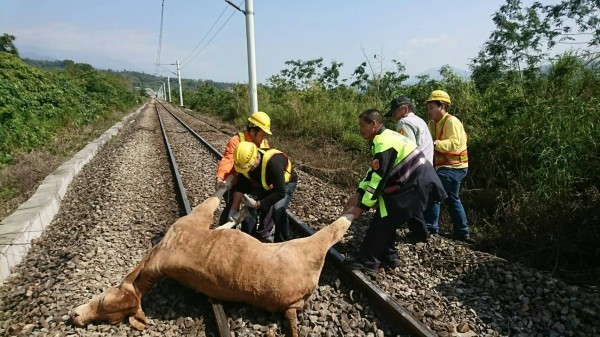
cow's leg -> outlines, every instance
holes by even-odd
[[[285,310],[284,314],[289,326],[290,332],[290,336],[293,337],[298,337],[297,322],[297,312],[296,307],[292,307]]]

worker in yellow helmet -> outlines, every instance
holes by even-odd
[[[266,242],[281,242],[289,240],[289,226],[287,214],[287,210],[297,186],[298,177],[287,154],[275,149],[261,149],[251,142],[241,142],[234,148],[234,168],[239,174],[237,183],[233,188],[234,194],[230,212],[238,212],[243,198],[245,205],[254,210],[242,224],[242,231]],[[257,214],[260,218],[260,223],[257,224]],[[274,237],[270,236],[274,226]]]
[[[466,214],[459,195],[462,181],[467,174],[468,168],[467,135],[461,122],[458,118],[448,113],[447,110],[451,103],[449,94],[442,90],[433,90],[426,102],[427,108],[430,119],[428,126],[434,141],[434,166],[448,196],[445,202],[448,206],[453,226],[453,238],[469,243],[473,243],[470,234]],[[440,202],[435,202],[430,205],[425,213],[425,219],[430,233],[439,234],[439,224]]]
[[[234,148],[241,142],[247,141],[254,143],[257,147],[264,148],[269,148],[269,143],[265,137],[272,134],[270,127],[271,123],[270,117],[264,112],[259,111],[252,114],[248,119],[248,123],[245,131],[234,134],[228,141],[222,158],[219,163],[217,169],[215,190],[225,186],[225,179],[231,175],[238,176],[234,168],[234,157],[233,159]],[[219,225],[226,223],[230,217],[230,211],[232,198],[233,194],[229,192],[225,196],[225,207],[219,219]],[[235,179],[232,184],[236,184]]]

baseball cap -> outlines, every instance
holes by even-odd
[[[412,102],[408,97],[402,96],[398,96],[391,101],[390,106],[390,110],[386,113],[384,117],[388,117],[392,116],[393,112],[396,108],[401,106],[403,105],[412,104]]]

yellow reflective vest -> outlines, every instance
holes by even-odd
[[[258,149],[262,156],[263,156],[262,160],[261,171],[261,184],[265,191],[271,190],[271,186],[267,184],[266,177],[266,172],[268,163],[271,157],[276,154],[281,154],[285,155],[287,159],[287,163],[286,168],[284,174],[284,178],[286,185],[290,181],[291,177],[292,169],[292,164],[286,154],[278,150],[274,149],[270,149],[266,150],[262,149]],[[250,181],[251,179],[247,172],[243,175],[246,176]]]
[[[431,119],[428,126],[436,144],[434,148],[434,166],[436,169],[442,167],[447,167],[460,169],[468,167],[468,158],[467,143],[468,137],[460,120],[451,114],[446,113],[437,123]]]
[[[367,172],[364,179],[359,183],[358,191],[362,196],[361,203],[369,208],[378,203],[381,217],[385,217],[388,213],[386,207],[383,197],[385,186],[389,177],[402,170],[409,172],[413,169],[404,167],[406,163],[410,163],[409,158],[413,155],[421,153],[417,149],[417,145],[409,139],[392,130],[385,129],[374,137],[371,147],[371,151],[373,158],[371,166]]]

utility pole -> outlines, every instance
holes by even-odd
[[[179,83],[180,104],[181,108],[182,107],[184,106],[183,102],[182,89],[181,79],[180,70],[180,65],[178,60],[176,60],[177,70],[178,79]]]
[[[170,79],[169,75],[168,77],[167,75],[168,92],[169,103],[171,103],[172,102],[171,97]]]
[[[178,60],[176,60],[176,63],[172,64],[159,64],[160,66],[165,65],[176,65],[177,67],[177,73],[175,73],[165,68],[165,69],[171,73],[172,73],[178,77],[179,86],[180,100],[180,106],[183,107],[183,101],[182,90],[181,77],[180,70],[181,68]],[[168,78],[169,92],[169,102],[171,102],[171,98],[170,85],[169,77],[166,78]],[[165,98],[166,100],[166,95]]]
[[[248,55],[248,64],[250,99],[250,114],[258,111],[257,91],[256,74],[255,51],[254,28],[254,21],[253,0],[246,0],[245,2],[246,14],[247,51]]]
[[[251,114],[258,111],[257,89],[256,76],[255,48],[254,33],[254,19],[253,0],[245,0],[245,10],[241,10],[239,7],[228,0],[224,0],[239,11],[245,14],[246,20],[247,50],[249,82],[250,110]]]
[[[159,74],[158,73],[158,68],[160,63],[160,59],[162,44],[162,36],[164,7],[164,0],[162,0],[161,13],[160,29],[159,38],[159,42],[158,53],[157,57],[155,75]]]

